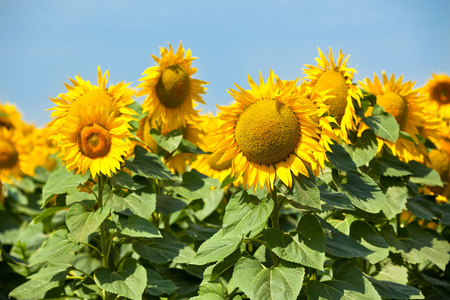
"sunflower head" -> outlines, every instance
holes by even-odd
[[[293,92],[296,87],[296,81],[286,84],[275,84],[275,75],[271,72],[265,84],[261,74],[259,86],[249,77],[249,83],[252,90],[247,91],[236,85],[239,91],[230,89],[229,93],[237,101],[228,107],[222,107],[219,116],[222,122],[217,134],[214,135],[217,142],[214,146],[215,154],[223,156],[219,163],[232,160],[232,175],[238,178],[242,176],[243,183],[246,187],[261,188],[265,185],[272,190],[276,175],[288,186],[292,186],[293,175],[296,176],[300,173],[309,177],[309,173],[305,164],[318,164],[312,153],[315,151],[324,152],[324,148],[320,145],[317,134],[318,124],[314,123],[309,117],[315,113],[309,104],[305,105],[298,104],[299,95]]]
[[[29,158],[28,156],[29,152],[27,145],[28,141],[24,136],[22,132],[18,130],[12,130],[5,128],[0,128],[0,181],[6,182],[10,182],[12,178],[20,179],[23,175],[27,174],[30,175]]]
[[[144,77],[140,79],[141,83],[138,87],[142,88],[137,95],[140,96],[145,95],[146,97],[142,105],[144,113],[148,111],[148,116],[153,119],[161,119],[157,121],[165,126],[179,127],[185,125],[185,119],[198,113],[194,109],[194,101],[205,104],[200,94],[205,94],[206,89],[202,86],[208,83],[191,77],[197,72],[196,68],[191,67],[191,62],[196,58],[191,56],[191,50],[185,51],[181,42],[176,52],[174,52],[172,47],[169,43],[169,49],[165,48],[160,48],[161,58],[151,55],[158,65],[147,69],[143,73]]]
[[[12,105],[8,103],[0,103],[0,128],[13,129],[19,129],[25,125],[25,123],[21,120],[21,116],[19,111],[16,109],[15,105]]]
[[[389,79],[384,71],[382,73],[382,82],[375,73],[373,82],[367,78],[363,82],[359,82],[362,88],[368,92],[374,94],[377,98],[377,104],[381,106],[394,117],[399,125],[400,131],[406,132],[414,139],[415,143],[401,137],[394,143],[378,139],[380,151],[385,143],[392,151],[394,155],[398,155],[404,161],[416,160],[422,162],[426,154],[426,149],[417,137],[424,128],[429,131],[431,128],[435,128],[435,121],[430,114],[427,114],[425,110],[425,99],[420,95],[419,90],[414,88],[414,81],[403,82],[403,75],[396,80],[393,73]]]
[[[423,89],[423,93],[427,96],[433,107],[429,109],[436,111],[439,111],[440,116],[443,118],[450,118],[450,77],[445,74],[432,74],[432,78],[427,82]]]
[[[98,107],[95,109],[106,109],[107,115],[112,114],[116,117],[121,117],[130,121],[136,119],[132,116],[137,114],[128,106],[134,102],[132,98],[136,92],[127,86],[131,83],[125,84],[122,82],[116,85],[106,87],[109,77],[109,70],[102,74],[100,67],[98,67],[98,86],[94,86],[88,81],[84,81],[79,75],[75,77],[75,80],[69,78],[73,86],[65,84],[68,91],[66,94],[61,94],[54,98],[50,98],[57,106],[50,109],[55,111],[50,115],[53,119],[47,126],[57,129],[64,126],[64,117],[70,115],[80,117],[75,114],[83,114],[82,108],[87,106]]]

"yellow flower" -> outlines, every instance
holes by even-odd
[[[164,48],[160,48],[161,58],[151,55],[158,65],[146,69],[143,73],[144,77],[141,78],[142,83],[137,86],[143,89],[138,92],[137,96],[147,95],[142,105],[143,109],[143,113],[148,112],[149,118],[160,118],[159,123],[176,128],[185,124],[185,116],[189,117],[198,113],[194,110],[193,101],[205,104],[200,94],[205,94],[206,87],[201,86],[208,83],[191,77],[196,73],[197,69],[191,67],[191,62],[196,58],[191,56],[191,52],[189,48],[186,53],[181,42],[175,54],[170,44],[168,49]]]
[[[392,150],[393,154],[399,156],[399,158],[406,162],[413,160],[423,162],[427,150],[417,137],[422,129],[426,128],[426,132],[430,132],[430,127],[435,127],[434,121],[431,116],[425,112],[425,100],[419,92],[419,89],[413,89],[414,83],[410,81],[403,83],[403,75],[396,81],[393,73],[389,80],[383,70],[382,75],[383,84],[379,79],[375,73],[373,83],[367,77],[363,82],[359,82],[362,88],[368,92],[373,93],[377,98],[377,104],[381,106],[394,117],[399,125],[399,129],[411,136],[414,142],[408,140],[400,136],[395,143],[378,138],[378,144],[380,151],[384,143]]]
[[[431,168],[438,172],[444,185],[443,187],[436,186],[432,187],[425,187],[423,191],[427,194],[433,194],[437,195],[436,201],[448,203],[447,199],[450,195],[450,185],[449,187],[450,179],[450,160],[449,156],[445,151],[434,149],[429,152],[426,162],[426,165]]]
[[[125,84],[122,82],[116,85],[106,87],[110,73],[108,69],[103,75],[99,66],[98,68],[98,86],[94,86],[88,81],[84,81],[79,75],[75,76],[75,80],[69,78],[73,86],[65,84],[68,91],[66,94],[60,94],[55,98],[50,98],[57,106],[48,110],[54,110],[51,114],[52,121],[46,125],[56,130],[66,124],[64,117],[71,114],[87,104],[98,106],[108,106],[107,114],[114,112],[114,116],[121,116],[130,121],[135,119],[131,116],[137,114],[127,106],[135,102],[132,98],[136,92],[127,86],[131,83]]]
[[[24,126],[24,122],[21,120],[21,116],[19,112],[16,108],[15,105],[12,105],[8,103],[0,103],[0,127],[3,127],[8,129],[12,129],[19,128]]]
[[[302,70],[307,75],[304,79],[310,79],[309,86],[319,92],[326,92],[333,97],[328,98],[325,102],[329,107],[329,113],[334,116],[341,128],[340,136],[344,141],[348,142],[348,130],[356,130],[356,122],[358,119],[353,101],[354,98],[360,107],[360,100],[363,96],[361,91],[357,86],[352,83],[353,76],[357,71],[346,66],[349,55],[345,58],[341,48],[336,64],[333,58],[333,53],[331,48],[326,57],[320,49],[318,49],[320,58],[315,58],[319,66],[308,65],[304,65],[308,68]]]
[[[204,134],[203,130],[199,127],[199,116],[195,115],[184,121],[184,126],[182,125],[176,128],[165,124],[158,123],[159,119],[153,119],[147,116],[146,116],[140,121],[138,130],[135,135],[143,142],[143,146],[149,151],[154,153],[158,153],[158,146],[156,142],[150,134],[151,129],[157,129],[162,135],[166,135],[170,132],[176,129],[180,130],[184,139],[198,146],[201,142],[201,138]],[[169,153],[163,157],[163,159],[167,166],[172,172],[180,174],[186,172],[187,166],[189,164],[196,158],[196,155],[192,153],[181,153],[177,154]]]
[[[232,175],[238,178],[243,175],[243,185],[255,189],[266,185],[269,190],[273,189],[276,175],[290,188],[293,180],[292,172],[296,177],[300,173],[309,177],[309,173],[305,164],[318,165],[317,159],[313,156],[313,151],[324,152],[324,147],[318,142],[317,125],[309,117],[317,112],[309,106],[298,102],[299,95],[291,92],[296,88],[296,81],[280,90],[276,82],[272,71],[265,85],[261,73],[259,86],[249,77],[249,83],[252,90],[247,91],[236,85],[239,91],[230,89],[229,94],[235,99],[235,103],[227,107],[221,107],[219,118],[223,121],[216,136],[218,143],[214,145],[215,153],[223,153],[219,163],[232,159]]]
[[[62,127],[58,136],[59,144],[61,148],[59,155],[66,164],[66,168],[82,174],[89,170],[93,178],[100,173],[111,176],[111,172],[115,172],[120,168],[120,164],[123,160],[127,149],[126,144],[126,140],[132,136],[129,130],[131,127],[127,122],[128,118],[125,116],[115,117],[114,111],[111,111],[109,105],[91,105],[87,104],[74,106],[74,110],[64,118],[65,127]]]
[[[59,151],[59,147],[57,147],[56,142],[50,138],[50,134],[51,130],[48,128],[41,128],[43,129],[34,128],[26,137],[32,147],[30,147],[30,151],[29,155],[30,159],[31,174],[34,174],[35,167],[42,167],[50,171],[54,169],[57,164],[54,155]]]
[[[29,142],[19,130],[10,130],[4,127],[0,127],[0,181],[5,182],[11,182],[12,178],[20,179],[23,175],[28,174],[30,169],[29,164],[29,160],[27,146]]]
[[[205,152],[207,152],[207,154],[198,155],[195,161],[191,163],[191,169],[194,169],[203,174],[209,177],[218,179],[221,183],[231,172],[231,159],[224,162],[218,163],[221,156],[219,155],[212,155],[213,150],[212,145],[216,143],[216,139],[212,135],[217,131],[220,126],[220,119],[210,114],[201,116],[202,120],[200,124],[201,128],[205,131],[205,135],[199,147]],[[240,181],[236,179],[233,183],[234,186],[238,187]]]
[[[427,84],[423,88],[423,92],[429,100],[429,110],[433,112],[439,112],[440,117],[447,119],[450,118],[450,76],[443,74],[432,74],[432,79],[428,80]]]

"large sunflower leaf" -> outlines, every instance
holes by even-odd
[[[175,151],[178,147],[183,139],[183,135],[181,131],[177,129],[170,132],[165,135],[161,135],[159,131],[157,129],[153,128],[150,130],[150,134],[157,144],[168,152],[171,153]]]
[[[424,164],[418,162],[413,160],[408,163],[410,167],[412,174],[410,178],[410,181],[417,184],[421,184],[431,186],[443,186],[439,173],[435,170],[425,166]]]
[[[405,184],[401,178],[386,177],[382,176],[380,179],[380,187],[385,191],[386,200],[382,205],[381,209],[385,216],[389,219],[393,218],[404,210],[408,195],[408,190]]]
[[[119,213],[130,216],[135,214],[143,218],[147,219],[151,217],[156,208],[156,194],[152,192],[149,188],[139,189],[140,190],[133,191],[122,197],[114,193],[108,203],[112,210]]]
[[[120,266],[118,271],[113,272],[103,267],[97,269],[94,274],[94,278],[97,285],[101,288],[112,293],[132,299],[142,299],[142,295],[147,285],[147,276],[146,269],[135,260],[131,258],[127,258]]]
[[[304,274],[304,268],[299,265],[283,261],[276,267],[268,268],[264,267],[255,257],[242,257],[235,266],[231,281],[237,286],[252,300],[296,300],[302,286]]]
[[[87,243],[93,233],[99,229],[99,227],[106,218],[109,215],[110,211],[109,207],[104,207],[100,208],[94,212],[87,211],[82,204],[76,203],[71,206],[68,211],[66,215],[66,223],[69,230],[72,234],[75,241]]]
[[[378,136],[384,139],[392,142],[396,142],[399,136],[399,126],[395,118],[389,113],[384,111],[383,107],[379,105],[374,105],[372,115],[368,117],[364,116],[363,110],[358,110],[358,114],[359,114],[363,122]]]
[[[162,161],[160,157],[155,154],[149,152],[140,146],[136,146],[134,150],[135,157],[125,161],[126,167],[131,170],[134,174],[142,176],[148,178],[153,178],[165,180],[179,180],[167,167]]]
[[[382,299],[371,283],[351,260],[344,259],[336,262],[333,265],[333,280],[322,281],[312,280],[307,283],[306,288],[306,293],[309,299],[328,299],[332,300],[343,299],[348,300],[352,299],[357,300],[371,300]]]
[[[147,275],[147,285],[145,289],[147,293],[151,295],[158,296],[163,294],[167,294],[169,295],[171,294],[179,288],[171,281],[172,280],[162,278],[160,274],[155,271],[151,269],[146,269]]]
[[[197,252],[194,258],[190,263],[196,265],[203,265],[212,262],[221,260],[233,253],[240,245],[242,240],[242,236],[236,235],[223,235],[222,231],[220,231],[213,236],[213,237],[202,243]]]
[[[350,155],[343,146],[341,146],[337,144],[331,144],[330,147],[332,151],[333,152],[326,152],[326,154],[330,161],[333,165],[336,168],[342,171],[356,171],[357,167],[355,163]]]
[[[378,213],[386,200],[385,196],[375,181],[368,175],[364,173],[362,174],[358,174],[350,172],[347,172],[347,183],[343,184],[336,181],[338,187],[351,201],[354,205],[364,211],[371,213]]]
[[[361,135],[360,139],[358,139],[356,143],[352,144],[342,144],[343,148],[347,151],[357,167],[359,167],[371,161],[377,152],[378,148],[378,143],[375,135],[372,130],[365,130]]]
[[[381,237],[373,227],[364,221],[355,221],[351,224],[350,231],[350,236],[358,241],[369,250],[374,251],[365,258],[372,264],[378,263],[387,257],[389,253],[389,249],[387,244],[385,240]]]
[[[372,277],[366,276],[375,288],[380,296],[384,299],[424,299],[424,297],[419,289],[409,286],[390,281],[378,280]]]

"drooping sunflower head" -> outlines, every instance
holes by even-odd
[[[400,137],[395,144],[378,138],[380,150],[384,143],[389,146],[394,155],[398,155],[401,159],[407,162],[414,159],[419,161],[423,161],[426,150],[416,136],[420,135],[420,131],[427,123],[431,126],[430,115],[425,113],[425,99],[420,95],[419,90],[414,88],[414,82],[410,81],[403,83],[403,75],[396,80],[393,73],[389,79],[384,71],[382,73],[382,83],[375,73],[373,83],[366,77],[363,82],[358,82],[364,90],[373,94],[377,97],[377,104],[381,106],[394,117],[399,125],[400,130],[408,134],[414,139],[415,143]]]
[[[7,182],[11,182],[12,178],[20,179],[24,174],[33,175],[28,172],[30,170],[27,143],[29,142],[24,137],[21,131],[0,127],[0,181]]]
[[[191,62],[196,58],[191,56],[191,50],[185,51],[181,42],[175,54],[170,43],[168,48],[160,48],[161,58],[151,55],[158,65],[146,69],[142,75],[145,75],[139,80],[143,82],[137,87],[142,88],[138,93],[137,96],[145,95],[146,97],[142,105],[144,114],[147,111],[150,118],[160,118],[161,123],[175,127],[184,126],[186,117],[197,114],[194,108],[193,101],[205,104],[200,94],[205,94],[206,88],[202,86],[208,83],[191,77],[198,69],[191,67]]]
[[[353,75],[357,72],[352,68],[347,67],[347,63],[349,56],[345,57],[341,48],[337,61],[334,61],[332,49],[331,48],[326,57],[322,51],[318,48],[320,58],[316,58],[318,66],[308,65],[304,65],[308,68],[302,70],[307,76],[303,78],[309,80],[309,87],[318,92],[326,92],[330,97],[324,101],[329,107],[329,112],[337,121],[341,127],[342,131],[341,137],[347,141],[347,130],[356,130],[356,123],[357,117],[353,99],[361,106],[360,100],[362,93],[360,89],[352,83]]]
[[[100,107],[107,106],[106,111],[108,115],[113,113],[115,117],[120,116],[128,121],[135,120],[132,116],[137,114],[132,109],[127,107],[135,101],[131,98],[137,93],[132,89],[127,86],[131,83],[125,84],[122,82],[116,85],[106,87],[109,77],[109,70],[102,74],[100,67],[98,67],[98,86],[94,86],[88,81],[84,81],[79,75],[75,76],[75,80],[69,78],[73,86],[65,84],[68,91],[66,94],[60,94],[55,98],[50,98],[57,106],[49,110],[55,110],[51,113],[52,121],[47,125],[56,129],[65,125],[64,117],[71,115],[77,114],[81,112],[80,108],[85,106]]]
[[[450,118],[450,77],[445,74],[432,74],[432,77],[426,84],[423,88],[423,92],[429,100],[431,106],[429,109],[434,112],[438,111],[440,116],[446,119]]]
[[[239,91],[230,88],[229,92],[236,102],[228,107],[222,107],[219,117],[223,121],[216,136],[218,140],[214,147],[216,153],[223,153],[220,162],[232,159],[232,175],[236,177],[243,176],[243,183],[246,187],[261,188],[265,185],[272,190],[276,174],[288,186],[292,186],[292,172],[296,177],[299,173],[310,176],[305,164],[318,164],[312,153],[314,151],[324,152],[325,151],[318,141],[317,129],[318,125],[309,118],[313,113],[310,106],[297,103],[299,96],[292,92],[296,87],[294,82],[280,90],[276,83],[273,71],[265,84],[261,73],[259,86],[249,77],[249,83],[252,90],[247,91],[236,85]]]
[[[89,169],[93,178],[98,174],[103,174],[111,176],[111,172],[115,172],[120,168],[120,164],[123,160],[126,154],[126,140],[131,137],[127,118],[120,116],[116,118],[114,112],[109,111],[108,106],[75,106],[81,111],[76,111],[72,114],[67,115],[64,120],[67,126],[61,128],[58,136],[59,144],[61,148],[59,155],[66,166],[68,170],[73,170],[77,173],[84,174]]]

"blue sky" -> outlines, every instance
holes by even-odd
[[[350,54],[349,65],[357,70],[356,81],[385,70],[387,74],[404,75],[404,80],[416,81],[416,87],[424,85],[433,72],[450,74],[450,1],[442,0],[362,1],[358,0],[272,1],[257,0],[161,1],[146,0],[110,1],[72,1],[0,0],[0,103],[14,103],[21,112],[25,121],[41,127],[50,121],[50,113],[47,109],[53,107],[50,97],[66,92],[63,82],[69,83],[68,77],[73,78],[78,74],[85,80],[97,84],[97,66],[111,72],[109,84],[116,84],[122,81],[131,82],[131,86],[137,86],[143,70],[156,64],[149,54],[159,55],[159,47],[171,44],[176,48],[181,40],[185,48],[190,48],[193,56],[199,57],[191,64],[199,70],[193,77],[209,82],[207,94],[203,97],[207,105],[198,105],[203,111],[216,113],[216,105],[227,105],[233,101],[226,90],[234,87],[234,82],[248,89],[247,74],[257,79],[261,70],[265,79],[271,69],[282,79],[294,79],[302,76],[303,64],[316,64],[317,46],[326,52],[331,46],[336,54],[342,47],[344,54]]]

